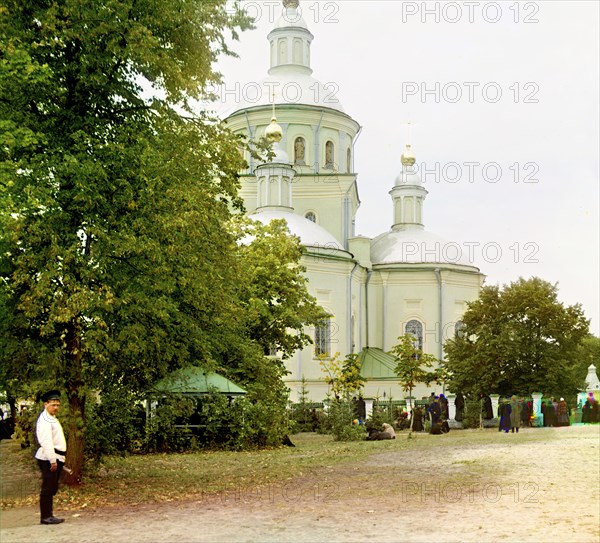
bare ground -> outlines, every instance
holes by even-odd
[[[250,490],[214,495],[192,502],[105,508],[66,513],[66,523],[56,526],[40,526],[37,510],[30,507],[4,510],[1,517],[0,541],[4,543],[71,542],[118,543],[177,542],[362,542],[368,540],[379,542],[525,542],[600,543],[600,427],[596,426],[526,429],[517,434],[500,434],[489,429],[490,443],[464,447],[444,436],[418,435],[417,440],[430,440],[430,445],[419,449],[391,451],[371,456],[366,462],[324,468],[280,485],[274,484]],[[399,434],[398,439],[406,439],[406,434]]]

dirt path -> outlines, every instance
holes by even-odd
[[[36,510],[32,508],[10,509],[2,512],[0,536],[1,543],[64,542],[122,543],[171,542],[363,542],[369,540],[379,542],[529,542],[552,541],[583,543],[600,543],[600,426],[575,426],[555,429],[528,429],[517,434],[499,434],[490,429],[490,443],[466,448],[443,441],[445,436],[418,436],[424,440],[436,440],[419,455],[402,451],[374,455],[365,463],[327,469],[297,479],[285,485],[272,485],[247,491],[207,497],[197,502],[81,511],[67,514],[67,522],[58,526],[39,526]]]

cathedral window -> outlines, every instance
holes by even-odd
[[[318,222],[317,221],[317,218],[315,213],[311,211],[310,211],[305,214],[305,218],[314,223]]]
[[[423,346],[423,327],[422,323],[416,320],[411,320],[405,324],[405,333],[412,335],[415,339],[414,343],[417,349],[422,350]]]
[[[351,173],[352,171],[351,156],[351,152],[350,148],[347,149],[346,162],[347,162],[346,167],[346,171],[347,173]]]
[[[465,334],[464,329],[466,324],[462,321],[457,321],[455,325],[455,337],[462,338]]]
[[[335,154],[334,143],[331,141],[327,141],[325,147],[325,169],[334,169],[334,164]]]
[[[330,356],[331,332],[331,318],[326,318],[321,321],[315,327],[315,356]]]
[[[294,163],[298,165],[306,165],[305,158],[305,154],[306,144],[305,139],[301,137],[296,137],[294,144]]]

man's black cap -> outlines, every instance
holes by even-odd
[[[40,397],[43,402],[47,402],[51,400],[60,400],[61,393],[57,390],[52,390],[47,392]]]

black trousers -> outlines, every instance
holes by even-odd
[[[53,516],[53,496],[58,492],[59,479],[64,463],[57,460],[57,467],[56,471],[52,472],[50,462],[37,459],[37,462],[42,474],[42,482],[40,496],[40,514],[42,519],[48,518]]]

